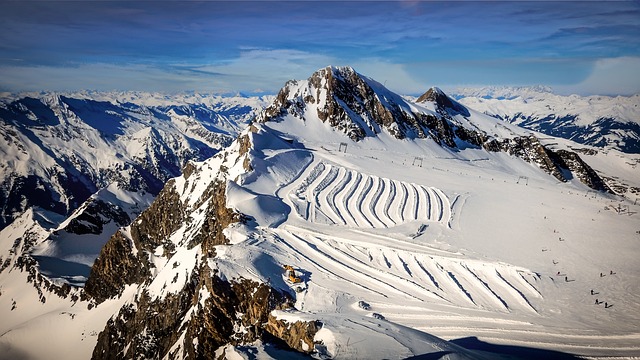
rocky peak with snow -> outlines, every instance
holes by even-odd
[[[280,121],[288,115],[303,121],[319,121],[357,141],[385,132],[398,139],[430,138],[442,146],[455,149],[470,146],[478,147],[490,151],[501,151],[517,156],[538,166],[561,181],[567,181],[573,178],[570,171],[577,171],[576,176],[595,189],[610,191],[603,180],[585,163],[576,162],[566,158],[570,152],[558,154],[541,144],[535,135],[517,127],[507,127],[492,119],[471,110],[450,97],[437,87],[432,87],[412,104],[374,80],[361,75],[350,67],[336,67],[331,66],[315,71],[306,81],[288,81],[273,101],[257,118],[261,122]],[[568,163],[577,164],[570,169],[566,167]],[[580,157],[572,152],[570,157]]]
[[[269,121],[288,113],[301,119],[316,118],[346,134],[353,140],[359,141],[368,136],[374,136],[384,130],[399,139],[417,137],[422,138],[426,137],[425,129],[427,120],[425,116],[413,114],[411,108],[400,96],[391,92],[375,81],[359,74],[352,67],[336,67],[331,66],[315,71],[307,81],[289,81],[280,91],[275,100],[259,117],[259,121]]]
[[[441,114],[445,114],[451,112],[455,112],[469,116],[468,110],[463,106],[452,99],[447,95],[440,89],[436,87],[432,87],[426,92],[415,100],[418,103],[424,103],[429,102],[435,104],[437,109]]]

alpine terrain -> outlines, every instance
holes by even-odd
[[[117,209],[88,201],[53,230],[31,220],[39,214],[31,207],[0,232],[0,312],[0,358],[140,359],[233,358],[402,359],[590,358],[640,357],[640,242],[637,199],[640,195],[639,155],[595,147],[526,129],[476,111],[433,87],[411,102],[349,67],[327,67],[314,72],[307,80],[289,81],[263,110],[228,144],[200,136],[192,138],[219,151],[206,159],[195,157],[168,180],[148,208],[144,195],[113,185],[103,187],[91,199],[118,198],[129,207]],[[87,212],[113,213],[108,229],[112,234],[94,261],[83,253],[98,225],[84,217]],[[77,152],[97,157],[105,151],[121,152],[126,160],[139,153],[117,141],[126,121],[118,114],[107,123],[111,131],[99,153],[84,147]],[[24,115],[44,128],[61,117],[44,117],[32,112]],[[171,123],[185,129],[189,116],[170,113]],[[138,118],[145,118],[147,110],[158,117],[161,111],[142,106]],[[23,127],[20,133],[32,140],[37,130]],[[144,134],[163,129],[157,120]],[[74,266],[84,266],[88,276],[78,276]],[[60,104],[56,111],[66,113],[71,107]],[[134,219],[123,216],[146,208]],[[183,136],[178,144],[194,143]],[[125,131],[132,138],[143,134]]]
[[[585,97],[576,95],[564,96],[553,94],[551,88],[539,86],[535,87],[517,87],[513,88],[493,87],[474,89],[460,89],[454,96],[460,103],[489,115],[495,116],[505,121],[549,135],[570,139],[579,143],[604,148],[611,148],[628,153],[640,154],[640,95],[626,96],[589,96]]]

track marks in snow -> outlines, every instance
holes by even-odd
[[[524,312],[537,314],[531,299],[541,298],[538,290],[525,280],[524,276],[532,276],[528,271],[506,264],[475,260],[464,259],[427,253],[418,249],[410,250],[393,247],[394,239],[389,237],[389,245],[373,244],[365,241],[313,234],[299,228],[289,227],[284,238],[294,240],[290,247],[305,257],[306,249],[314,251],[313,257],[325,271],[334,272],[335,277],[360,285],[377,294],[400,294],[411,300],[425,301],[457,306],[462,308],[506,312]]]
[[[365,174],[335,165],[319,163],[306,177],[302,178],[292,192],[297,200],[306,202],[306,206],[297,206],[298,214],[307,221],[316,222],[325,222],[352,227],[369,228],[385,228],[416,220],[440,222],[448,225],[451,215],[451,205],[447,196],[439,189]]]

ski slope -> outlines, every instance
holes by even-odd
[[[341,225],[358,228],[386,228],[418,220],[439,222],[447,224],[451,215],[449,199],[439,189],[365,174],[330,164],[318,163],[300,182],[290,197],[295,204],[299,215],[308,221]]]
[[[639,205],[618,197],[594,193],[576,180],[564,184],[528,163],[507,155],[472,149],[449,151],[430,145],[431,140],[398,142],[384,134],[342,148],[343,136],[315,123],[288,122],[261,124],[251,140],[255,144],[276,143],[270,138],[285,135],[288,140],[276,153],[296,152],[295,161],[286,163],[288,179],[266,185],[278,168],[277,164],[266,174],[233,184],[254,191],[269,188],[290,210],[275,228],[235,226],[226,230],[232,239],[246,239],[220,248],[219,270],[229,278],[250,277],[278,288],[290,288],[295,295],[297,312],[286,316],[324,320],[338,349],[355,348],[360,357],[380,358],[377,352],[351,345],[356,337],[372,337],[371,333],[347,333],[337,325],[331,328],[336,316],[361,324],[362,317],[401,325],[449,340],[475,339],[490,344],[507,345],[522,349],[543,349],[593,357],[609,356],[632,357],[640,355],[640,270],[634,258],[640,253],[636,230]],[[282,280],[282,264],[293,265],[304,284],[294,285]],[[587,161],[594,164],[611,164],[620,153],[600,153]],[[633,176],[632,161],[618,167],[619,175],[632,183],[640,180]],[[271,208],[255,208],[248,215],[256,219],[268,218]],[[620,215],[611,209],[616,204],[624,204],[630,212]],[[312,127],[315,138],[297,136]],[[424,159],[422,165],[413,161],[417,156]],[[235,203],[232,193],[227,203]],[[250,156],[252,164],[260,161]]]

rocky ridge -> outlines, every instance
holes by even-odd
[[[418,109],[373,80],[359,74],[349,67],[327,67],[317,71],[306,81],[289,81],[277,95],[275,101],[258,116],[258,122],[274,121],[287,114],[302,119],[317,118],[358,142],[369,136],[374,136],[384,130],[398,139],[415,138],[429,138],[442,145],[453,149],[471,145],[495,152],[504,152],[534,164],[561,181],[566,182],[575,176],[594,190],[613,192],[599,176],[586,162],[580,161],[577,153],[566,150],[558,152],[540,143],[535,134],[509,130],[506,136],[494,135],[468,122],[472,112],[437,88],[432,88],[416,99],[416,104],[428,106],[429,110]]]
[[[221,346],[250,343],[259,340],[277,344],[281,347],[306,352],[314,348],[314,336],[317,327],[314,321],[289,323],[269,315],[274,310],[284,310],[292,307],[293,299],[289,293],[252,279],[242,278],[228,279],[215,268],[217,246],[230,243],[223,230],[232,225],[244,226],[244,215],[227,207],[227,183],[233,173],[237,182],[249,175],[245,165],[251,149],[252,128],[248,128],[231,147],[203,163],[189,163],[182,177],[169,181],[151,206],[129,226],[117,232],[106,244],[91,270],[91,274],[84,290],[97,305],[109,298],[120,296],[128,285],[137,287],[136,295],[110,320],[98,337],[98,342],[93,354],[93,358],[133,358],[143,354],[147,357],[188,358],[210,358]]]

